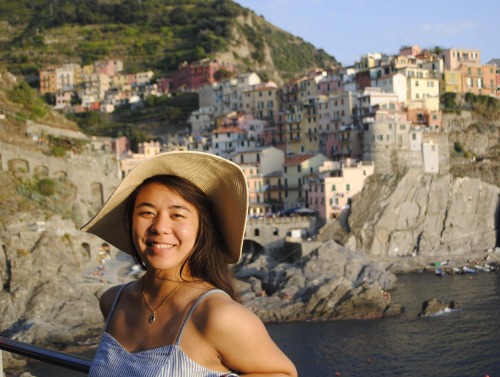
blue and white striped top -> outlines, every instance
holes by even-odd
[[[175,344],[163,346],[135,353],[130,353],[125,349],[107,332],[107,328],[121,293],[126,285],[122,285],[114,301],[110,314],[107,319],[104,332],[96,354],[92,362],[89,374],[90,377],[206,377],[238,376],[236,374],[211,370],[197,363],[182,351],[179,345],[184,328],[187,322],[196,308],[203,299],[211,294],[224,291],[217,289],[210,290],[199,297],[192,306],[179,331]]]

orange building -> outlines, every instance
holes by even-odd
[[[42,70],[41,70],[39,75],[40,79],[40,94],[43,95],[47,93],[57,93],[57,77],[56,72],[57,66],[49,66]]]
[[[472,93],[476,95],[481,95],[496,96],[496,67],[493,65],[471,65],[463,64],[460,69],[462,76],[462,89],[464,93]]]

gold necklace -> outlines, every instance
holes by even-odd
[[[144,283],[143,281],[144,275],[141,279],[142,290],[142,294],[146,304],[151,311],[152,312],[148,319],[149,323],[153,323],[155,321],[156,317],[155,313],[156,313],[165,302],[173,295],[178,288],[182,285],[183,281],[182,281],[170,292],[156,309],[153,309],[146,298],[144,290]]]

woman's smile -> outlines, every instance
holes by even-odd
[[[159,270],[178,268],[192,251],[196,241],[199,223],[198,210],[190,203],[185,200],[175,191],[156,183],[150,183],[143,186],[136,197],[133,214],[132,229],[134,244],[142,259],[149,267]]]

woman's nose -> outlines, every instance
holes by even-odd
[[[153,233],[162,234],[171,232],[171,220],[168,215],[158,213],[153,220],[150,228]]]

